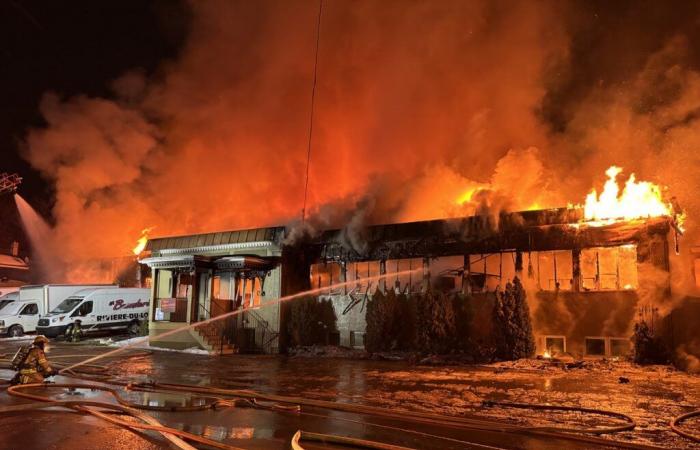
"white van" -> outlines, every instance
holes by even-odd
[[[14,337],[30,332],[34,332],[38,323],[40,316],[46,314],[69,296],[81,290],[88,288],[104,288],[117,287],[113,285],[69,285],[33,285],[21,287],[19,291],[19,300],[8,305],[0,311],[0,333]]]
[[[66,299],[48,314],[40,319],[36,329],[38,333],[50,337],[55,337],[64,334],[71,329],[76,321],[80,321],[80,326],[83,333],[102,330],[126,330],[133,334],[138,334],[142,322],[148,321],[150,298],[150,289],[130,288],[93,288],[79,291]]]

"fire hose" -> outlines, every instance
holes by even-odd
[[[141,409],[163,411],[192,411],[242,405],[284,412],[300,413],[302,406],[382,417],[405,422],[436,425],[462,429],[528,433],[575,440],[602,445],[618,445],[617,441],[573,434],[573,433],[606,434],[630,430],[635,427],[633,419],[626,415],[610,411],[573,407],[511,403],[485,402],[487,406],[511,407],[550,410],[573,411],[591,414],[598,414],[624,420],[628,423],[619,426],[603,428],[539,427],[528,427],[494,422],[490,420],[450,416],[409,411],[399,411],[369,406],[338,403],[329,401],[280,396],[243,389],[225,389],[164,383],[129,383],[113,379],[109,374],[107,367],[90,365],[71,370],[62,369],[61,374],[90,382],[105,383],[123,387],[128,390],[178,392],[206,395],[207,404],[185,407],[170,407],[137,405],[124,400],[115,389],[90,384],[68,385],[53,385],[62,387],[100,390],[111,393],[122,408],[121,412]],[[366,425],[388,428],[473,445],[474,443],[384,425],[361,422]],[[163,435],[180,436],[178,429],[171,432],[166,426],[151,424]],[[627,448],[652,448],[648,446],[627,443],[618,443]],[[130,426],[132,422],[112,423],[132,429],[152,429],[140,427]],[[313,439],[314,433],[301,432],[299,439]],[[367,441],[368,448],[384,448],[371,445],[390,445]],[[320,415],[326,419],[352,421],[350,419]],[[151,352],[142,352],[128,357],[147,356]],[[98,416],[93,410],[89,411],[73,408],[78,411],[85,412]],[[222,395],[237,398],[233,401],[221,398]],[[54,401],[45,397],[41,397],[41,402]],[[260,402],[260,400],[273,402],[270,406]],[[75,357],[87,355],[63,355],[63,357]],[[17,389],[10,388],[8,392],[16,393]],[[679,418],[678,422],[690,417]],[[234,447],[220,447],[229,450]],[[313,415],[304,411],[302,414]],[[680,434],[687,437],[681,430]]]
[[[680,423],[688,419],[695,417],[700,417],[700,410],[696,410],[676,417],[670,422],[670,426],[673,431],[678,434],[688,439],[697,443],[700,443],[700,435],[687,432],[683,430],[679,427]]]
[[[587,433],[600,434],[613,433],[634,428],[634,420],[628,416],[604,410],[585,409],[573,407],[560,407],[564,409],[588,413],[596,413],[618,418],[624,418],[628,423],[618,427],[587,429],[548,427],[529,427],[500,423],[489,420],[444,415],[404,410],[389,409],[369,406],[295,397],[290,397],[247,390],[236,390],[166,383],[150,383],[146,384],[132,384],[131,388],[135,390],[149,390],[206,394],[211,396],[222,395],[246,398],[255,398],[280,403],[294,404],[303,407],[310,407],[386,418],[402,422],[434,425],[465,430],[475,430],[523,433],[584,442],[603,446],[612,445],[622,448],[643,449],[659,448],[653,446],[623,442],[581,435],[573,433]],[[543,405],[533,405],[545,409],[550,409]],[[338,418],[326,416],[330,419]]]

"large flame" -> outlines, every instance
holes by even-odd
[[[142,230],[141,237],[138,239],[137,244],[132,250],[134,255],[138,255],[142,253],[146,246],[148,241],[148,237],[153,228],[152,227],[146,228]]]
[[[671,203],[664,201],[661,188],[653,183],[644,181],[636,181],[635,175],[631,174],[625,184],[624,188],[621,193],[616,177],[623,171],[620,167],[612,166],[606,172],[608,178],[600,195],[594,188],[587,196],[584,208],[585,218],[589,221],[627,220],[642,218],[666,216],[674,216],[674,209]]]

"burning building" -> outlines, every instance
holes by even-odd
[[[318,298],[331,302],[338,327],[328,341],[350,347],[364,347],[366,305],[377,290],[412,294],[431,289],[470,297],[475,311],[471,328],[474,340],[487,340],[491,332],[491,311],[498,291],[517,275],[526,287],[539,353],[567,352],[579,356],[614,356],[629,353],[632,330],[640,312],[653,311],[671,298],[670,261],[678,234],[676,221],[668,216],[600,222],[586,221],[584,208],[567,208],[383,225],[323,231],[313,237],[287,244],[289,231],[283,227],[256,229],[152,239],[146,246],[147,256],[140,261],[153,270],[153,301],[150,324],[151,338],[187,323],[195,323],[244,307],[256,308],[155,341],[154,344],[183,348],[196,345],[214,352],[241,351],[276,352],[285,350],[288,315],[276,299],[309,289]],[[692,326],[679,317],[671,323],[671,336],[691,336],[681,329]]]

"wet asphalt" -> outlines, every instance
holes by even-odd
[[[124,381],[156,381],[228,388],[248,388],[268,393],[367,405],[454,415],[474,414],[475,394],[489,393],[491,399],[508,396],[508,392],[535,391],[539,394],[584,390],[611,389],[603,383],[596,384],[587,376],[545,377],[534,374],[501,378],[492,371],[473,367],[443,368],[413,366],[403,362],[362,360],[291,358],[275,356],[232,355],[223,357],[159,351],[136,357],[128,357],[131,351],[94,362],[106,366],[110,374]],[[432,425],[418,425],[405,422],[341,412],[304,408],[303,414],[239,407],[191,412],[148,412],[165,425],[245,449],[289,449],[292,435],[298,430],[355,437],[417,449],[576,449],[604,447],[563,439],[495,431],[462,430]],[[136,449],[169,448],[157,434],[137,434],[86,415],[54,409],[21,414],[5,414],[0,420],[0,449]],[[114,349],[83,342],[79,344],[55,343],[48,356],[50,360],[70,364]],[[124,395],[134,403],[163,406],[187,406],[209,401],[197,396],[129,392]],[[51,390],[52,398],[68,399],[76,398],[112,401],[108,394],[86,390],[70,393],[62,389]],[[0,353],[11,354],[21,344],[28,342],[0,340]],[[28,401],[8,396],[4,390],[0,396],[0,406],[24,403]],[[303,442],[304,448],[341,448]],[[58,376],[53,380],[58,383],[76,382],[71,378]],[[0,379],[9,379],[13,374],[8,370],[0,370]],[[672,398],[676,393],[671,389],[659,395]],[[513,422],[507,414],[502,420]],[[526,418],[529,412],[517,412]]]

